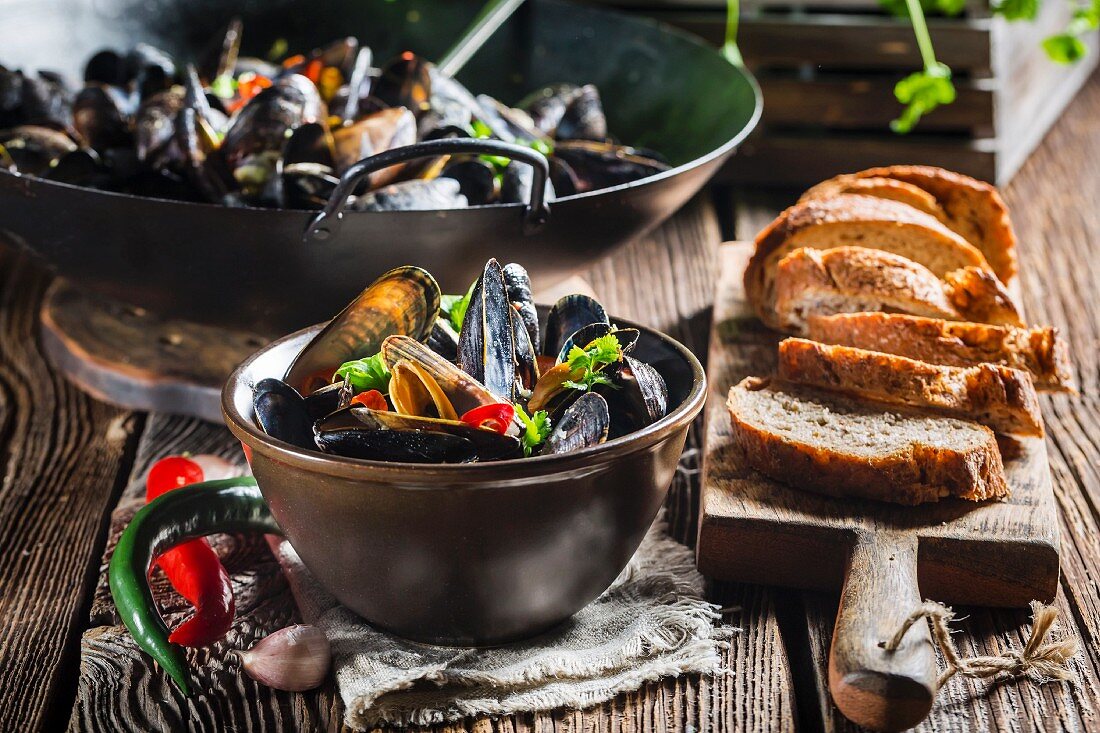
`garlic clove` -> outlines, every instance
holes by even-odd
[[[300,692],[313,689],[322,684],[331,665],[331,649],[328,639],[320,629],[311,625],[293,625],[274,632],[258,642],[249,650],[235,652],[248,676],[264,685],[280,690]]]

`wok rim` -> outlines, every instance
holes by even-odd
[[[582,193],[572,194],[549,201],[551,216],[555,205],[648,186],[701,167],[729,154],[738,147],[757,126],[762,115],[763,105],[762,91],[756,78],[746,67],[730,64],[731,68],[747,82],[753,95],[753,110],[747,121],[735,135],[718,147],[698,157],[667,170],[633,181]],[[110,191],[45,179],[38,176],[0,169],[0,179],[8,178],[14,181],[30,180],[40,185],[136,201],[150,201],[192,208],[289,214],[313,216],[317,211],[312,209],[292,209],[249,206],[231,206],[210,202],[188,201]],[[720,52],[697,35],[651,18],[631,16],[616,10],[600,7],[585,6],[585,10],[600,14],[614,16],[645,25],[652,25],[663,33],[675,36],[688,43],[720,57]],[[509,203],[472,206],[456,209],[428,209],[379,212],[363,211],[346,211],[342,214],[349,219],[378,214],[392,214],[403,215],[445,212],[459,214],[465,211],[481,211],[485,210],[520,211],[526,206],[522,203]],[[573,3],[555,0],[558,4],[569,5]]]
[[[467,488],[494,487],[511,482],[525,484],[541,476],[596,467],[600,464],[617,462],[638,451],[668,440],[681,428],[686,429],[702,411],[708,395],[707,375],[697,357],[682,343],[658,330],[612,316],[612,321],[623,326],[635,328],[671,348],[690,369],[692,379],[688,393],[677,407],[659,420],[642,429],[600,444],[564,454],[544,455],[495,461],[458,464],[428,464],[366,460],[326,454],[301,448],[269,436],[252,420],[247,418],[236,409],[235,394],[239,389],[252,389],[244,380],[245,373],[255,361],[273,349],[323,326],[315,324],[289,334],[256,351],[240,364],[228,378],[221,392],[221,408],[226,425],[237,438],[250,447],[261,446],[269,459],[287,464],[295,470],[320,473],[341,478],[382,482],[416,490],[443,491],[460,484]],[[447,481],[445,485],[428,485],[439,481]]]

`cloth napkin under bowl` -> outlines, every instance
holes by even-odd
[[[288,542],[272,538],[273,549],[288,578],[304,620],[322,628],[332,644],[335,677],[346,709],[346,724],[365,730],[381,724],[425,725],[456,721],[468,716],[496,716],[561,708],[587,708],[661,677],[692,673],[720,673],[722,649],[736,629],[721,625],[720,609],[704,600],[704,582],[694,565],[692,551],[669,537],[659,517],[623,573],[603,595],[557,629],[525,642],[488,649],[467,649],[421,645],[376,630],[321,589]]]

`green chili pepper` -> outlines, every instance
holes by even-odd
[[[148,583],[148,573],[154,559],[167,550],[185,541],[216,533],[256,531],[271,534],[282,534],[252,477],[238,477],[195,484],[168,492],[141,508],[121,535],[109,564],[109,585],[118,612],[140,648],[154,658],[179,686],[184,695],[190,695],[186,663],[179,647],[168,641],[169,631],[158,611]]]

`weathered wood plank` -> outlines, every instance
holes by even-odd
[[[118,489],[117,475],[127,464],[140,418],[88,398],[49,370],[35,339],[37,308],[49,279],[41,269],[9,250],[0,251],[0,559],[0,731],[25,731],[58,725],[57,701],[69,698],[77,671],[72,644],[79,635],[100,548],[103,518],[115,500]]]

